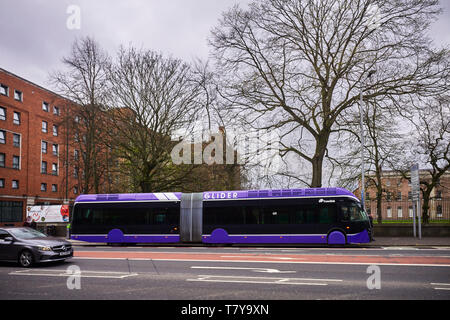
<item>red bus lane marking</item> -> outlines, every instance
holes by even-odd
[[[159,252],[138,252],[116,251],[74,251],[74,257],[82,258],[103,259],[132,259],[177,261],[202,261],[259,262],[296,263],[316,263],[339,264],[359,264],[420,265],[450,266],[450,257],[419,256],[375,256],[353,255],[319,255],[297,254],[270,255],[266,254],[245,254],[233,253],[233,255],[227,255],[223,253],[181,253]]]

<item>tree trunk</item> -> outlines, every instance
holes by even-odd
[[[314,155],[311,160],[312,166],[312,174],[311,187],[314,188],[318,188],[322,187],[322,181],[323,161],[327,144],[320,143],[320,141],[318,141],[316,147],[316,151]]]
[[[380,225],[382,222],[382,210],[381,206],[382,202],[382,192],[381,190],[377,190],[377,197],[376,195],[377,201],[377,220]],[[377,189],[381,189],[381,184],[380,187]]]
[[[430,188],[423,192],[422,207],[422,220],[423,224],[425,224],[429,223],[429,216],[428,211],[429,213],[429,208],[430,196],[432,188]]]

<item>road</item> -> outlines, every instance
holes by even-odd
[[[285,247],[160,247],[154,246],[132,247],[75,246],[75,257],[63,263],[47,264],[28,269],[22,269],[13,264],[0,263],[0,299],[147,299],[170,300],[274,300],[337,299],[341,300],[402,299],[450,300],[450,247],[430,247],[426,248],[404,247],[357,248]]]

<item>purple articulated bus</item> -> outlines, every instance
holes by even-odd
[[[371,241],[372,228],[368,218],[354,194],[342,188],[311,188],[303,189],[228,191],[215,191],[199,193],[148,193],[81,195],[76,199],[71,220],[71,239],[92,242],[119,243],[184,243],[233,244],[260,243],[339,244],[366,243]]]

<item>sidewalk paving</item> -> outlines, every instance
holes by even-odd
[[[450,246],[450,237],[423,237],[419,240],[418,238],[410,237],[375,237],[375,241],[372,242],[366,245],[371,246]]]

